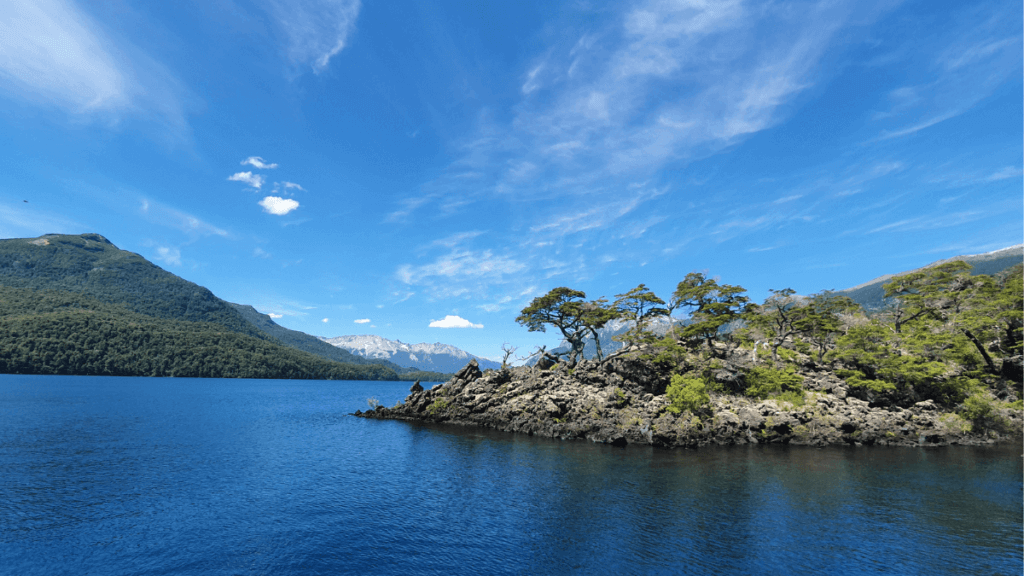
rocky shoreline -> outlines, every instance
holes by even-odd
[[[615,445],[642,444],[666,448],[778,443],[813,446],[844,445],[919,446],[984,445],[1021,440],[1024,423],[1021,410],[1000,407],[993,415],[994,426],[976,426],[930,400],[905,406],[879,406],[862,398],[831,370],[801,367],[805,399],[802,406],[776,399],[759,400],[747,397],[712,393],[709,408],[697,414],[686,411],[674,414],[664,393],[670,377],[636,349],[599,362],[584,360],[571,369],[560,363],[547,370],[534,367],[518,367],[482,372],[473,360],[446,383],[425,391],[416,383],[405,400],[390,408],[382,406],[353,414],[362,418],[407,420],[493,428],[502,431],[565,439],[582,439]],[[716,381],[737,377],[741,368],[727,362],[715,372]]]

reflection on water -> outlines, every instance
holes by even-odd
[[[1022,470],[1019,446],[993,449],[948,448],[923,450],[886,448],[727,447],[694,451],[670,451],[634,446],[622,448],[504,434],[490,430],[362,420],[347,416],[375,396],[388,406],[406,395],[406,383],[263,381],[2,376],[0,380],[0,574],[184,574],[564,574],[730,573],[735,574],[1020,574],[1022,559]]]

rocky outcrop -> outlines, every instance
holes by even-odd
[[[665,394],[670,377],[663,369],[634,350],[599,362],[582,360],[573,370],[560,363],[547,371],[529,366],[482,372],[473,360],[446,383],[429,390],[413,391],[403,402],[391,408],[381,407],[354,415],[368,418],[394,419],[477,426],[564,439],[583,439],[616,445],[643,444],[669,448],[727,444],[785,443],[818,446],[838,444],[864,445],[931,446],[955,444],[981,445],[1020,437],[1022,419],[1020,410],[1000,410],[1001,428],[973,431],[965,420],[936,406],[932,401],[919,402],[908,407],[875,407],[851,394],[847,384],[830,371],[802,370],[805,390],[803,406],[775,399],[758,400],[740,396],[713,394],[709,408],[698,415],[685,411],[675,415]],[[718,363],[713,376],[721,382],[742,377],[746,355]]]

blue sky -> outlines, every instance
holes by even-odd
[[[755,301],[784,286],[803,293],[842,288],[954,255],[999,249],[1022,242],[1022,10],[1020,2],[743,2],[426,2],[326,0],[214,0],[167,2],[13,0],[0,20],[0,238],[95,232],[230,301],[251,304],[284,326],[316,335],[376,334],[406,342],[444,342],[481,356],[498,357],[504,341],[528,350],[558,343],[557,333],[530,334],[513,320],[530,299],[560,285],[611,298],[642,282],[666,299],[686,273],[700,271],[748,289]]]

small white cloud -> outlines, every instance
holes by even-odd
[[[270,258],[271,254],[258,247],[256,247],[253,252],[254,257],[266,258]]]
[[[329,319],[327,318],[323,318],[322,321],[324,323],[328,323],[329,321]]]
[[[283,314],[281,314],[269,313],[268,316],[275,319],[279,319],[283,317]]]
[[[354,323],[361,324],[366,324],[371,322],[371,320],[367,318],[365,319],[358,319],[354,320]]]
[[[169,265],[177,266],[181,266],[181,255],[180,250],[176,248],[158,247],[157,250],[157,259]]]
[[[287,189],[296,189],[304,192],[304,188],[299,184],[285,181],[285,182],[280,183]]]
[[[255,175],[250,171],[245,172],[240,172],[232,175],[227,179],[230,181],[235,181],[244,183],[253,188],[260,189],[264,182],[264,177],[261,175]]]
[[[275,215],[285,215],[299,207],[299,203],[292,199],[286,199],[274,196],[268,196],[262,199],[258,204],[263,207],[265,212]]]
[[[458,316],[446,315],[443,320],[432,320],[429,325],[429,327],[438,328],[477,328],[479,329],[485,327],[481,324],[474,324]]]
[[[257,156],[253,156],[246,159],[241,162],[242,165],[250,165],[258,169],[273,169],[278,167],[278,164],[274,163],[266,163],[262,158]]]

